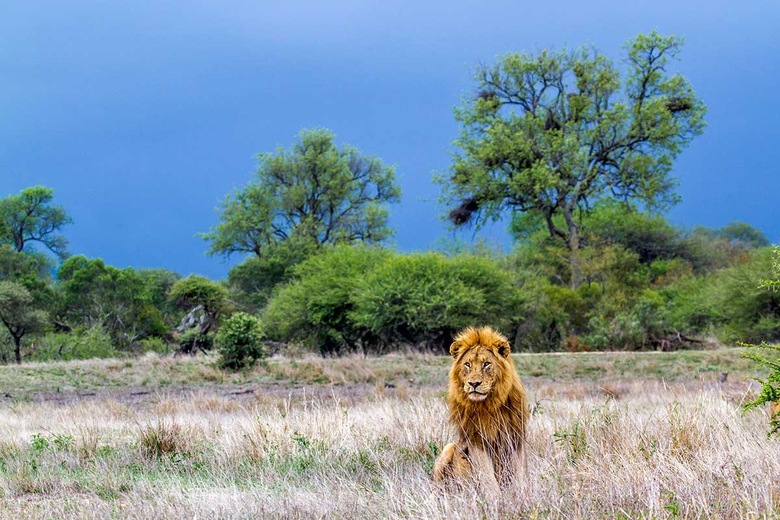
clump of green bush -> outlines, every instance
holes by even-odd
[[[522,296],[513,274],[493,258],[475,255],[446,256],[438,253],[399,254],[377,248],[340,246],[328,250],[305,261],[296,268],[296,278],[276,292],[264,314],[270,338],[286,342],[298,342],[323,354],[339,354],[356,350],[368,353],[381,353],[403,345],[422,346],[432,350],[445,351],[457,329],[470,325],[492,325],[508,332],[521,314]]]
[[[263,347],[263,329],[259,319],[244,312],[237,312],[230,316],[223,324],[215,337],[216,348],[220,355],[220,366],[232,370],[238,370],[252,366],[259,359],[265,357],[266,353]]]

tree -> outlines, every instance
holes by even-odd
[[[295,267],[314,253],[318,247],[308,241],[292,239],[266,247],[262,257],[252,256],[245,259],[242,263],[231,268],[228,274],[228,286],[231,292],[231,298],[244,310],[256,312],[265,307],[275,287],[288,281],[294,276]]]
[[[10,196],[0,201],[0,242],[10,243],[17,252],[25,251],[30,243],[37,242],[43,245],[62,260],[66,257],[67,240],[61,235],[57,234],[62,227],[73,222],[63,207],[50,205],[53,198],[53,189],[42,186],[35,186],[21,190],[20,194]]]
[[[181,309],[189,309],[188,313],[177,328],[178,332],[188,332],[187,341],[179,340],[186,352],[192,352],[194,346],[204,349],[211,344],[212,332],[217,327],[221,315],[229,309],[227,297],[228,293],[225,287],[202,276],[191,275],[175,282],[170,289],[168,295],[169,300]]]
[[[731,222],[725,226],[714,231],[713,236],[727,241],[730,245],[744,249],[752,249],[770,246],[771,242],[762,231],[749,224],[742,222]]]
[[[179,319],[178,310],[174,304],[169,300],[168,295],[171,288],[181,277],[178,273],[162,268],[156,268],[154,269],[140,269],[136,271],[139,277],[143,280],[146,287],[150,303],[161,312],[163,318],[166,324],[173,324],[173,321]]]
[[[15,359],[16,363],[21,363],[21,341],[24,336],[43,327],[47,319],[46,313],[39,309],[35,308],[33,295],[21,284],[11,281],[0,281],[0,320],[6,328],[13,339]]]
[[[448,214],[454,225],[498,219],[506,211],[529,214],[543,221],[551,237],[564,242],[569,252],[571,286],[577,288],[583,281],[579,252],[582,233],[576,216],[592,202],[609,197],[626,202],[636,200],[651,208],[668,206],[677,200],[670,172],[674,159],[692,139],[703,131],[705,107],[684,77],[668,72],[669,61],[679,55],[682,40],[653,32],[628,41],[625,77],[610,60],[591,47],[573,51],[542,51],[535,55],[514,53],[503,56],[496,65],[480,67],[476,73],[478,96],[456,109],[456,119],[464,125],[456,144],[462,150],[456,154],[449,179],[438,179],[445,187],[444,199],[460,204]],[[555,216],[563,216],[563,225],[556,224]]]
[[[122,346],[129,346],[135,341],[151,335],[163,334],[166,330],[160,311],[153,303],[149,287],[145,280],[132,268],[121,269],[105,264],[102,259],[89,259],[82,255],[71,257],[64,261],[58,270],[57,276],[62,299],[62,316],[86,327],[100,326],[110,333],[113,339]]]
[[[25,285],[34,285],[40,283],[45,283],[50,277],[50,271],[53,267],[50,260],[46,255],[36,252],[30,252],[22,253],[17,251],[9,244],[0,244],[0,280],[10,280],[19,282]]]
[[[258,155],[259,167],[255,180],[227,197],[222,205],[219,224],[201,236],[211,243],[209,253],[214,254],[253,253],[261,258],[281,242],[291,241],[303,249],[327,244],[361,242],[378,243],[389,236],[387,203],[396,202],[401,194],[394,180],[394,168],[384,166],[379,159],[363,155],[351,146],[336,147],[333,134],[328,129],[304,130],[290,152],[279,148],[275,154],[267,153]]]

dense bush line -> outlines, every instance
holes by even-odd
[[[773,275],[773,254],[765,235],[745,223],[732,223],[720,229],[679,229],[660,216],[611,201],[600,201],[580,215],[583,232],[578,269],[581,283],[573,285],[569,250],[560,242],[550,238],[542,223],[530,218],[517,218],[511,223],[517,245],[507,254],[481,246],[461,248],[457,253],[428,252],[402,253],[376,245],[356,243],[320,244],[292,239],[279,243],[264,257],[251,256],[231,270],[226,281],[213,281],[201,276],[186,276],[162,269],[121,269],[81,255],[55,259],[36,250],[18,250],[0,238],[0,357],[4,362],[132,355],[150,351],[192,353],[218,348],[225,368],[240,369],[281,348],[332,355],[354,352],[378,353],[411,348],[445,353],[453,333],[466,325],[491,325],[510,335],[517,351],[677,349],[713,342],[730,344],[780,341],[780,293],[762,281]]]

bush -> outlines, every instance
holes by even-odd
[[[763,343],[759,345],[745,345],[752,348],[743,356],[755,361],[764,368],[769,370],[769,374],[765,380],[758,380],[762,385],[760,394],[755,399],[744,406],[744,411],[769,403],[773,404],[770,410],[770,428],[768,432],[769,436],[780,434],[780,409],[777,404],[780,400],[780,345],[770,345]],[[758,288],[774,294],[780,286],[780,248],[775,248],[772,264],[773,279],[761,279]],[[767,354],[771,354],[772,359],[758,353],[759,349],[763,349]]]
[[[71,333],[49,333],[38,337],[30,342],[31,346],[30,352],[27,358],[32,361],[66,360],[116,357],[120,354],[114,346],[111,336],[101,326],[94,326],[87,329],[75,331]]]
[[[196,354],[198,350],[205,352],[212,348],[214,341],[214,333],[201,333],[199,327],[192,327],[194,328],[187,329],[178,336],[179,351],[180,353],[189,354]]]
[[[730,343],[745,341],[752,343],[780,341],[780,292],[761,287],[761,283],[772,268],[771,250],[765,248],[750,253],[746,263],[718,271],[707,276],[682,280],[667,290],[674,324],[680,330],[698,333],[713,333],[719,340]]]
[[[450,257],[435,253],[395,255],[364,276],[354,295],[355,310],[349,314],[355,324],[368,330],[379,342],[375,345],[381,349],[401,344],[424,345],[429,349],[446,350],[454,333],[464,327],[472,325],[491,325],[509,333],[520,310],[522,302],[521,294],[512,275],[491,258],[469,255]]]
[[[296,270],[297,279],[285,286],[274,295],[263,317],[272,338],[282,341],[300,341],[310,349],[318,349],[323,354],[339,354],[351,351],[380,352],[403,344],[422,345],[440,350],[449,345],[453,333],[468,325],[493,325],[508,333],[520,317],[521,297],[512,274],[501,267],[498,260],[469,254],[450,257],[435,253],[402,255],[379,249],[359,246],[338,246],[300,264]]]
[[[324,252],[301,263],[295,270],[296,279],[284,286],[274,294],[263,316],[269,337],[284,342],[301,342],[304,347],[325,354],[336,354],[358,349],[365,344],[375,343],[368,331],[351,321],[350,314],[354,309],[353,293],[363,278],[378,265],[390,257],[391,253],[385,250],[371,247],[342,245],[326,249]]]
[[[227,319],[216,335],[215,342],[217,349],[221,356],[220,365],[224,368],[235,370],[251,366],[259,359],[266,355],[262,346],[263,332],[260,321],[255,317],[242,312],[237,312]]]

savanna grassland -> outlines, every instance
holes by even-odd
[[[520,497],[495,504],[466,492],[454,498],[434,488],[428,476],[438,449],[454,437],[446,421],[445,391],[449,357],[402,353],[383,357],[268,359],[249,371],[230,374],[216,369],[214,359],[147,356],[139,359],[54,362],[0,367],[0,515],[4,518],[727,518],[772,518],[780,514],[780,444],[766,437],[768,417],[764,409],[743,414],[740,407],[759,386],[750,380],[756,368],[735,349],[658,353],[528,354],[516,356],[517,366],[529,390],[533,413],[529,434],[529,478]]]

